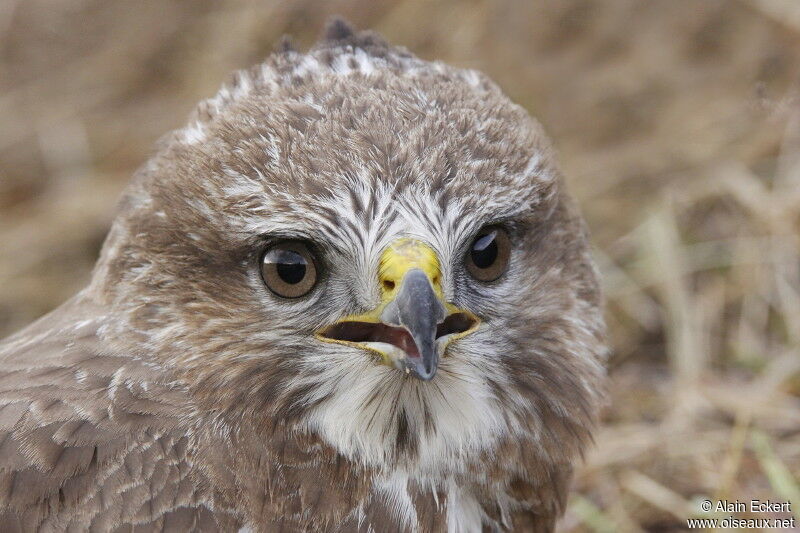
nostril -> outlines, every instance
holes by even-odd
[[[433,277],[432,282],[435,285],[439,284],[439,279],[440,281],[439,275],[437,275]]]
[[[395,285],[394,281],[388,280],[384,280],[383,282],[383,286],[385,290],[390,291],[394,289]]]

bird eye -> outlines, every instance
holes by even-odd
[[[499,278],[506,270],[510,256],[511,244],[507,233],[501,226],[485,226],[475,237],[465,258],[466,268],[473,277],[480,281],[493,281]]]
[[[263,281],[272,292],[282,297],[289,298],[296,298],[307,294],[313,287],[317,280],[317,270],[313,255],[304,243],[296,241],[286,241],[275,245],[267,249],[262,256],[260,268]]]

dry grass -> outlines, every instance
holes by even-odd
[[[619,240],[603,258],[612,323],[619,337],[640,339],[631,346],[628,361],[612,370],[612,402],[606,423],[578,483],[578,490],[564,524],[565,529],[587,524],[591,529],[628,531],[681,529],[687,517],[702,516],[697,503],[703,498],[748,501],[753,498],[798,501],[800,465],[800,356],[798,352],[800,306],[800,147],[799,112],[788,123],[782,152],[763,174],[756,174],[743,165],[724,161],[706,171],[706,177],[681,188],[669,188],[651,203],[650,213],[640,225]],[[641,343],[654,333],[664,341],[663,358],[648,356]]]
[[[70,0],[0,1],[0,334],[10,332],[61,302],[85,282],[113,212],[114,199],[159,135],[181,124],[194,102],[213,93],[230,71],[260,60],[283,33],[293,34],[301,46],[308,45],[329,13],[339,12],[424,56],[484,70],[543,122],[555,139],[571,189],[580,200],[592,228],[605,281],[614,354],[610,360],[611,400],[594,448],[579,475],[562,530],[628,531],[681,529],[701,498],[793,500],[796,514],[800,508],[800,88],[800,12],[794,0],[587,0],[508,1],[356,0],[274,2],[239,0]]]

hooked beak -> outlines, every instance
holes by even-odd
[[[440,357],[444,355],[446,346],[453,340],[464,336],[477,329],[478,319],[471,313],[444,302],[439,284],[439,265],[435,253],[427,245],[408,239],[402,239],[389,247],[382,257],[380,278],[384,299],[378,308],[365,314],[345,318],[317,332],[319,340],[354,345],[380,354],[384,363],[404,371],[424,381],[432,379],[437,371]]]
[[[415,268],[409,271],[403,279],[396,298],[387,305],[381,314],[381,320],[384,324],[404,328],[412,337],[415,349],[407,353],[407,366],[421,379],[427,381],[434,376],[438,367],[438,356],[435,346],[437,325],[445,319],[445,308],[437,297],[429,280],[422,270]]]

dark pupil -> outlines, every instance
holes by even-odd
[[[307,261],[303,256],[296,252],[288,250],[281,250],[275,259],[276,267],[276,271],[281,280],[289,284],[296,284],[302,281],[306,275],[307,265]]]
[[[471,259],[476,267],[483,269],[490,267],[496,261],[498,254],[498,249],[496,241],[496,233],[494,231],[479,237],[474,242],[471,251]]]

